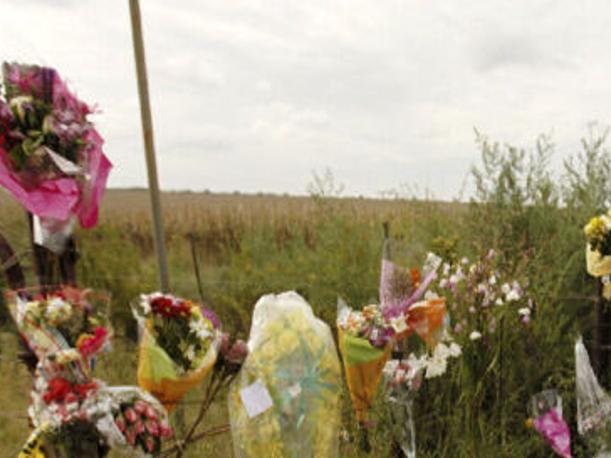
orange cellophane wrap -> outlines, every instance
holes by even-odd
[[[447,315],[446,298],[438,298],[417,303],[408,309],[407,315],[408,326],[407,330],[395,335],[395,340],[400,341],[409,337],[415,332],[426,344],[431,349],[435,347],[439,340],[439,332],[443,330],[443,325]]]
[[[140,344],[139,361],[137,375],[139,386],[153,395],[162,403],[168,412],[172,411],[183,396],[190,390],[201,382],[213,368],[217,357],[216,343],[211,344],[204,360],[198,368],[181,375],[176,374],[176,370],[170,371],[167,354],[157,345],[154,339],[146,329]]]
[[[380,349],[380,356],[369,361],[350,364],[348,356],[349,351],[346,347],[344,331],[340,327],[338,331],[339,347],[342,354],[347,383],[352,402],[355,409],[357,418],[359,422],[364,423],[368,420],[368,412],[373,403],[382,375],[383,369],[391,354],[393,343],[389,342],[384,349]]]
[[[408,322],[409,328],[413,330],[426,344],[429,348],[433,348],[437,345],[439,338],[438,331],[442,330],[446,315],[447,315],[446,302],[446,298],[428,300],[424,303],[416,304],[408,310]]]

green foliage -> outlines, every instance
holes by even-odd
[[[573,342],[580,332],[588,342],[594,282],[585,272],[583,227],[593,215],[605,209],[611,195],[611,158],[606,146],[607,132],[592,131],[582,143],[582,151],[567,159],[562,170],[553,174],[554,144],[548,136],[539,137],[531,149],[492,142],[478,132],[476,136],[482,159],[473,170],[474,197],[468,205],[404,199],[371,203],[363,200],[340,198],[342,189],[328,172],[313,181],[310,200],[295,200],[295,210],[288,211],[290,199],[270,198],[254,215],[245,211],[249,201],[236,207],[225,203],[215,215],[190,208],[185,214],[166,206],[166,231],[173,292],[183,297],[200,300],[193,270],[190,236],[201,266],[205,304],[217,312],[226,329],[247,338],[253,305],[261,295],[293,289],[301,293],[334,329],[338,294],[354,306],[377,302],[383,221],[391,221],[393,259],[409,267],[420,266],[427,251],[433,249],[453,263],[468,255],[472,260],[493,248],[499,253],[499,269],[513,277],[527,278],[535,305],[531,323],[525,328],[509,318],[502,320],[482,351],[481,343],[464,340],[464,357],[451,363],[446,376],[426,382],[417,397],[415,407],[418,453],[422,457],[553,457],[553,453],[536,432],[525,427],[529,396],[548,387],[558,389],[564,400],[565,415],[573,429],[574,456],[593,456],[594,450],[576,434]],[[140,293],[154,291],[156,280],[150,225],[140,217],[134,218],[129,206],[91,231],[79,233],[79,276],[81,284],[110,291],[113,296],[113,319],[119,335],[134,328],[128,303]],[[133,344],[120,341],[115,357],[102,357],[98,369],[113,383],[133,383],[135,358]],[[374,456],[389,456],[389,419],[383,403],[379,403],[372,414],[377,426],[370,432]],[[347,394],[343,406],[342,457],[362,456],[356,447],[358,432]],[[231,448],[225,438],[204,444],[188,456],[229,456]],[[0,419],[0,428],[6,430],[11,452],[26,435],[26,425],[12,425]],[[25,412],[28,397],[11,391],[0,399],[14,410]],[[226,419],[223,399],[215,406],[212,425]],[[602,374],[601,383],[610,382],[608,374]],[[3,373],[12,372],[3,359]],[[187,408],[187,420],[196,410]]]

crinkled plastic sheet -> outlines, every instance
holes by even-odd
[[[589,356],[584,344],[581,335],[577,340],[575,346],[576,380],[577,420],[578,431],[580,435],[585,435],[603,428],[607,425],[611,414],[611,398],[601,387],[591,366]]]
[[[249,354],[237,378],[231,385],[228,401],[235,458],[281,457],[302,458],[315,458],[337,457],[339,452],[341,370],[330,328],[314,315],[308,303],[294,291],[277,295],[263,296],[255,306],[248,345]],[[262,406],[263,412],[250,418],[245,393],[254,386],[267,391],[272,402]],[[264,395],[254,401],[258,402],[268,396]]]

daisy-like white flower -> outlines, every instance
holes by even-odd
[[[469,336],[470,340],[474,341],[479,340],[482,336],[480,332],[478,331],[472,331]]]
[[[212,332],[210,328],[209,328],[204,320],[190,320],[189,326],[192,332],[197,335],[198,339],[205,340],[212,336]]]
[[[505,303],[503,301],[500,297],[496,299],[495,303],[497,306],[501,306]]]
[[[447,360],[444,358],[434,356],[426,363],[426,375],[425,375],[427,379],[434,378],[442,375],[446,372],[447,368]]]
[[[520,293],[516,289],[512,289],[506,295],[506,299],[509,303],[510,302],[518,301],[521,297]]]
[[[510,293],[511,289],[511,287],[508,283],[504,283],[501,288],[502,292],[506,295]]]
[[[390,323],[392,327],[396,333],[401,333],[407,330],[407,324],[404,316],[403,315],[390,319]]]
[[[531,310],[527,307],[523,307],[518,310],[518,314],[521,316],[530,316],[531,314]]]
[[[461,348],[457,343],[453,342],[449,345],[449,354],[450,356],[456,358],[462,355],[462,350]]]
[[[495,275],[494,274],[490,274],[492,275],[489,278],[488,283],[491,285],[495,285],[497,283],[497,279]]]

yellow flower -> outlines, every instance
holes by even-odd
[[[526,428],[530,429],[534,428],[534,422],[532,418],[527,418],[529,419],[525,420],[525,424]]]
[[[589,223],[585,226],[584,231],[589,240],[598,240],[604,238],[605,234],[606,234],[607,230],[605,223],[601,217],[597,216],[592,218]]]

